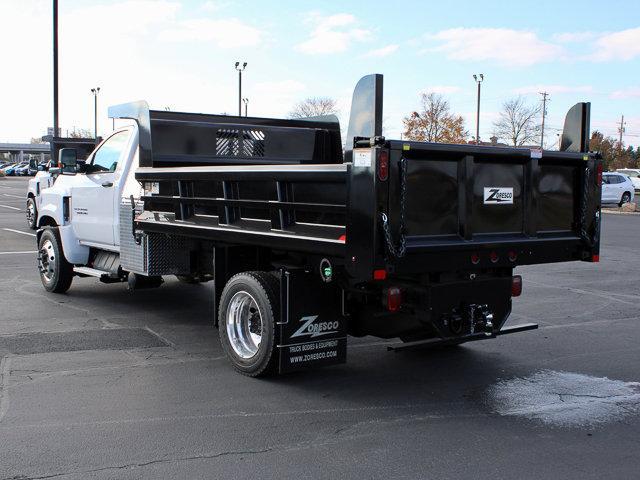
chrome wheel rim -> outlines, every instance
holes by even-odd
[[[33,224],[35,216],[35,206],[32,200],[27,203],[27,216],[28,224],[31,225]]]
[[[51,241],[47,239],[43,243],[40,249],[38,257],[39,268],[40,272],[43,277],[47,282],[51,282],[53,280],[55,273],[55,251],[53,245]]]
[[[246,291],[241,291],[234,294],[227,309],[226,322],[227,333],[231,347],[238,356],[244,359],[249,359],[256,355],[261,344],[263,328],[263,324],[262,315],[255,299]]]

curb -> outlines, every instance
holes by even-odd
[[[602,211],[600,212],[605,213],[616,215],[640,215],[640,212],[626,212],[610,209],[604,209],[604,208],[600,210]]]

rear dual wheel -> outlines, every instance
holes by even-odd
[[[245,272],[233,276],[226,285],[221,296],[218,315],[219,323],[219,333],[222,346],[227,356],[236,370],[245,375],[255,377],[267,375],[276,372],[278,355],[276,351],[278,338],[276,323],[279,313],[279,280],[275,275],[265,272]]]

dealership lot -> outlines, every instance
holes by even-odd
[[[186,286],[170,278],[160,289],[128,293],[122,284],[104,285],[93,279],[76,279],[67,296],[45,293],[35,269],[35,240],[23,216],[26,179],[0,178],[0,420],[0,478],[356,478],[631,478],[637,476],[640,447],[640,257],[637,246],[640,235],[640,215],[603,215],[601,262],[546,265],[517,269],[524,279],[523,297],[516,299],[509,324],[537,322],[541,329],[450,349],[387,353],[387,342],[371,338],[351,339],[347,365],[263,380],[246,378],[236,373],[225,359],[212,324],[211,285]]]

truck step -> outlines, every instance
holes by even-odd
[[[113,273],[106,271],[89,267],[82,267],[77,266],[73,268],[74,273],[80,276],[88,276],[98,278],[105,283],[109,283],[120,282],[124,280],[118,276],[114,276]]]

